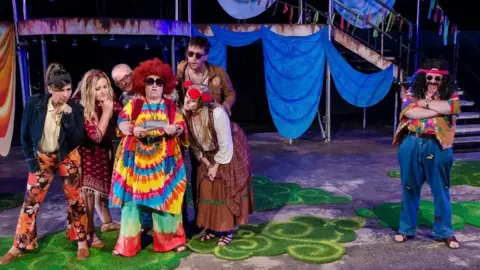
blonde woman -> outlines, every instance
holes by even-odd
[[[122,106],[114,101],[114,95],[110,81],[106,74],[99,70],[90,70],[83,77],[74,95],[84,108],[84,127],[86,139],[80,149],[82,160],[82,191],[86,202],[88,218],[89,230],[88,240],[90,245],[95,248],[103,248],[105,246],[95,233],[94,218],[94,207],[102,222],[101,232],[117,230],[121,227],[118,223],[113,222],[108,206],[108,196],[110,192],[112,168],[113,147],[112,140],[114,136],[115,122],[113,118],[122,110]]]

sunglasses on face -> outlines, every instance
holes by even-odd
[[[188,57],[194,57],[194,55],[196,59],[200,59],[201,58],[205,55],[204,54],[198,53],[196,53],[192,51],[188,51],[187,54]]]
[[[158,86],[163,86],[164,84],[164,80],[160,79],[161,78],[156,79],[152,78],[147,78],[146,80],[145,78],[145,83],[147,86],[151,86],[155,83]]]
[[[429,75],[427,76],[426,77],[427,81],[440,81],[442,80],[442,76],[435,76]]]

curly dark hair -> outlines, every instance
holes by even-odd
[[[177,83],[177,80],[170,65],[162,62],[159,58],[153,58],[153,59],[142,62],[134,69],[132,79],[132,87],[133,91],[144,96],[145,96],[145,79],[149,76],[157,76],[164,80],[163,94],[171,94],[173,90]]]
[[[425,99],[425,95],[427,90],[427,81],[425,73],[418,73],[415,77],[413,82],[412,87],[413,94],[416,99]],[[442,100],[446,100],[450,99],[453,93],[457,90],[457,86],[453,79],[450,75],[443,75],[442,83],[439,89],[440,99]],[[423,63],[421,69],[431,70],[429,69],[447,70],[449,69],[449,65],[447,61],[440,59],[429,59]]]

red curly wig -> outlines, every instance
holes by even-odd
[[[134,69],[132,79],[132,90],[137,93],[145,96],[145,79],[149,76],[154,75],[159,77],[166,82],[163,87],[163,94],[171,94],[177,83],[177,80],[170,65],[162,62],[159,58],[153,58],[153,59],[142,62]]]

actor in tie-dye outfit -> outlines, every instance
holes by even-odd
[[[182,115],[174,102],[164,97],[175,87],[176,80],[171,67],[156,58],[142,63],[134,71],[132,81],[134,90],[138,95],[126,104],[118,119],[120,130],[129,130],[122,139],[113,174],[112,187],[109,204],[113,207],[122,207],[121,227],[120,234],[113,255],[134,256],[141,250],[141,215],[144,209],[152,213],[153,225],[153,250],[160,252],[165,252],[173,250],[179,252],[185,250],[186,239],[182,219],[182,208],[183,198],[186,186],[186,173],[181,152],[180,145],[187,145],[186,125]],[[152,128],[152,123],[158,124],[163,121],[167,124],[163,127]]]

